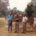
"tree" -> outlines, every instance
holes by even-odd
[[[28,18],[32,17],[33,9],[32,11],[33,4],[29,5],[27,5],[26,11]]]
[[[33,23],[33,17],[32,19],[33,15],[32,15],[34,11],[33,10],[33,4],[32,3],[28,5],[27,4],[26,13],[28,18],[28,22],[29,22],[31,26]]]
[[[3,0],[2,1],[0,0],[0,12],[1,14],[0,15],[4,15],[5,16],[7,12],[8,8],[7,10],[8,2],[7,4],[8,0],[7,2],[4,0],[6,2],[3,2]]]

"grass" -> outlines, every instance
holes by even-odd
[[[0,28],[4,26],[3,22],[0,22]]]
[[[0,24],[3,24],[3,22],[0,22]]]

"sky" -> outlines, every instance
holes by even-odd
[[[9,8],[12,9],[15,7],[19,10],[22,11],[24,11],[27,6],[27,4],[31,2],[31,0],[9,0],[9,6],[10,4]]]

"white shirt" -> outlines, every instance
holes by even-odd
[[[22,18],[22,22],[26,22],[28,18],[26,16]]]
[[[34,24],[36,24],[36,18],[34,18]]]

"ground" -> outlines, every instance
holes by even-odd
[[[8,32],[8,25],[6,23],[2,23],[4,24],[0,25],[1,26],[0,29],[0,36],[36,36],[36,31],[32,32],[26,32],[26,34],[24,34],[23,35],[22,30],[21,26],[22,28],[22,23],[20,23],[20,27],[19,30],[20,28],[19,33],[14,33],[15,29],[14,28],[15,28],[15,24],[13,23],[13,32]],[[28,24],[28,26],[29,26],[29,25]]]

